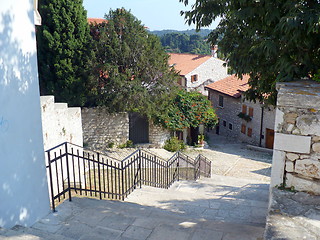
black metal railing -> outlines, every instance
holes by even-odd
[[[123,200],[135,189],[143,185],[147,185],[159,188],[169,188],[176,180],[195,180],[202,176],[207,177],[211,177],[211,163],[207,158],[199,154],[195,160],[180,152],[175,153],[169,160],[165,160],[145,150],[139,149],[121,161],[102,154],[98,152],[88,151],[79,146],[68,143],[64,143],[46,151],[47,168],[49,179],[49,184],[52,207],[55,211],[55,201],[60,201],[68,197],[71,202],[72,192],[77,194],[86,196],[118,200]]]

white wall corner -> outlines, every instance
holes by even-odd
[[[38,0],[34,0],[34,21],[35,25],[41,25],[41,21],[42,21],[40,14],[38,11]]]
[[[270,187],[273,187],[278,186],[283,183],[284,172],[285,166],[285,159],[286,155],[284,151],[274,150],[273,153],[272,165],[271,176],[271,180]]]

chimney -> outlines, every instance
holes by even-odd
[[[217,58],[218,45],[213,45],[211,49],[212,55],[214,58]]]

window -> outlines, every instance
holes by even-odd
[[[253,115],[253,108],[251,106],[249,109],[249,115],[252,119]]]
[[[247,106],[246,105],[242,105],[242,112],[243,114],[247,114]]]
[[[247,125],[243,124],[241,126],[241,133],[246,134],[246,126]]]
[[[227,125],[225,120],[223,120],[223,126],[226,127],[226,125]]]
[[[248,128],[247,136],[250,137],[252,137],[252,129],[250,128]]]
[[[232,130],[233,128],[233,124],[229,123],[229,130]]]
[[[195,82],[198,81],[198,75],[196,74],[197,75],[192,75],[191,78],[191,82]]]
[[[219,96],[219,101],[218,106],[220,107],[224,107],[224,97],[220,95]]]

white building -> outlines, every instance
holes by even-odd
[[[170,56],[169,61],[169,65],[174,67],[179,73],[181,77],[179,84],[184,87],[188,90],[195,90],[200,92],[204,95],[208,95],[208,91],[203,88],[207,85],[214,82],[224,78],[228,76],[227,72],[227,68],[224,61],[212,56],[207,55],[203,55],[175,53],[169,53]]]
[[[0,101],[1,105],[0,110],[0,227],[9,228],[17,224],[25,226],[30,226],[39,219],[49,213],[50,207],[43,144],[41,121],[39,88],[35,31],[35,19],[39,21],[39,15],[34,12],[34,0],[9,0],[11,1],[0,1]]]

